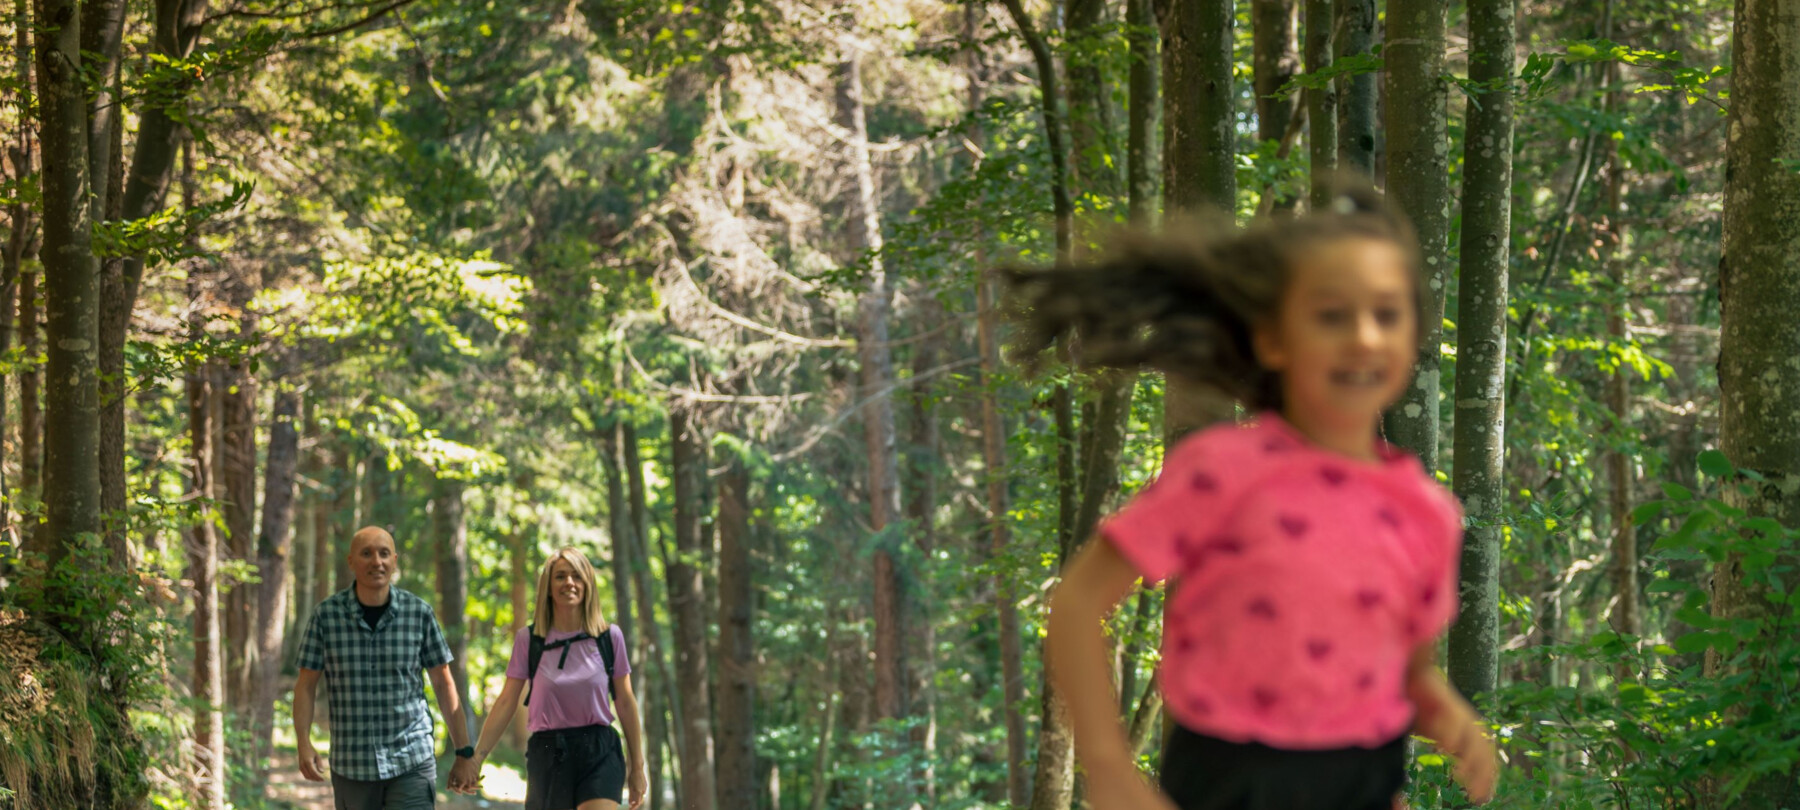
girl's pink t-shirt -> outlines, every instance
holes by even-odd
[[[1294,749],[1380,746],[1409,731],[1414,709],[1404,690],[1411,653],[1445,629],[1456,611],[1462,513],[1458,503],[1409,453],[1381,444],[1381,463],[1359,461],[1319,448],[1272,412],[1244,425],[1222,425],[1192,434],[1168,453],[1161,476],[1100,528],[1104,536],[1151,583],[1173,579],[1166,609],[1160,677],[1168,710],[1184,727],[1217,738]]]
[[[622,630],[615,624],[607,631],[611,634],[614,654],[613,672],[607,674],[595,640],[584,639],[569,646],[566,660],[562,659],[563,647],[543,651],[532,687],[528,726],[530,732],[613,723],[616,715],[607,695],[610,677],[628,675],[631,671]],[[524,680],[528,671],[530,627],[518,631],[506,673],[506,677]],[[548,643],[574,636],[577,632],[550,631],[544,639]]]

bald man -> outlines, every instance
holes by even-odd
[[[325,780],[325,758],[317,753],[310,738],[316,686],[323,675],[330,700],[332,727],[330,774],[336,810],[419,810],[435,806],[436,782],[433,723],[424,697],[422,673],[428,674],[458,757],[473,757],[462,708],[448,668],[453,656],[432,608],[425,600],[392,584],[397,572],[397,554],[393,538],[380,527],[364,527],[353,536],[348,561],[355,585],[324,600],[313,613],[300,646],[293,707],[300,771],[307,780]]]

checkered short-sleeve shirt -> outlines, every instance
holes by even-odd
[[[352,587],[324,600],[314,612],[303,637],[297,661],[298,667],[324,672],[331,719],[330,765],[336,774],[355,780],[384,780],[407,773],[434,759],[433,724],[425,699],[423,671],[449,663],[454,657],[429,603],[410,592],[393,587],[388,610],[373,629],[367,625]]]

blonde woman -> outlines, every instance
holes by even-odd
[[[479,790],[480,768],[510,724],[522,698],[529,709],[527,756],[527,810],[615,810],[621,806],[623,788],[629,788],[631,810],[641,807],[647,788],[638,705],[632,688],[623,632],[603,619],[593,566],[578,549],[564,547],[549,557],[538,578],[533,624],[516,635],[504,686],[486,717],[473,759],[458,759],[449,781],[451,789],[470,794]],[[630,758],[621,751],[619,734],[612,728],[616,719],[623,727]]]

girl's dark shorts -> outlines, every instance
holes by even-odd
[[[1236,743],[1214,738],[1177,726],[1166,743],[1161,770],[1161,787],[1182,810],[1389,810],[1405,783],[1406,749],[1404,736],[1375,749],[1283,750],[1256,743]]]
[[[532,734],[528,740],[526,756],[527,785],[526,810],[572,810],[584,802],[596,799],[608,799],[621,804],[625,777],[625,767],[619,735],[610,725],[597,725],[541,731]]]

